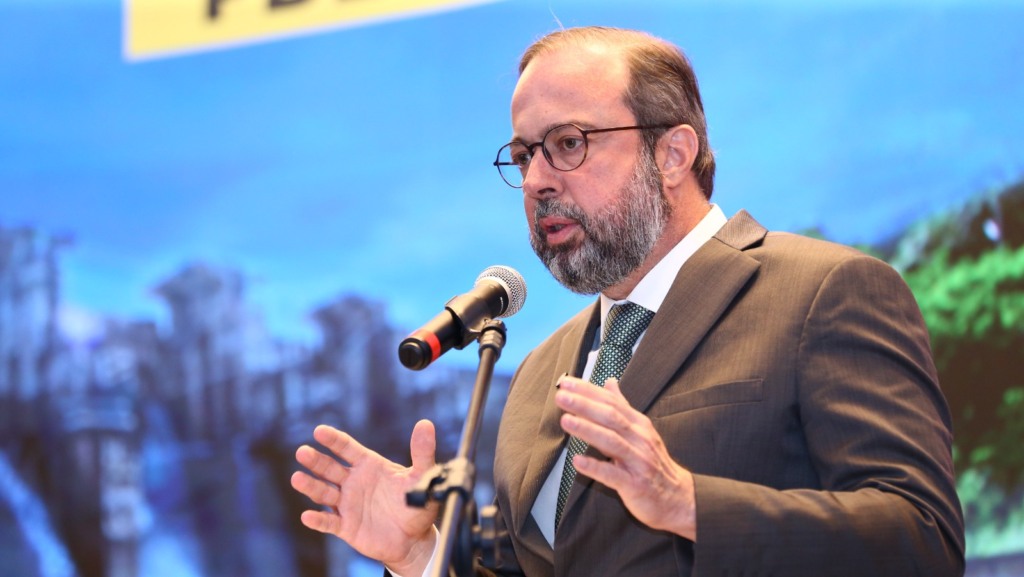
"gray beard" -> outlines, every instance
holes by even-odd
[[[562,203],[555,199],[540,199],[535,209],[530,239],[532,248],[559,283],[577,294],[596,294],[623,281],[642,264],[651,251],[666,226],[671,210],[664,198],[660,175],[650,154],[641,152],[630,180],[622,189],[618,201],[590,218],[579,207]],[[544,232],[538,223],[544,216],[556,216],[570,218],[578,222],[584,234],[583,240],[575,245],[548,246]]]

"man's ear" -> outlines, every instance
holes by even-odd
[[[656,154],[656,161],[663,178],[664,186],[668,188],[680,185],[689,174],[697,156],[699,149],[698,139],[695,131],[689,124],[681,124],[670,129],[659,139]]]

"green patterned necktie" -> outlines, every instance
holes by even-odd
[[[646,329],[654,315],[653,311],[648,310],[639,305],[629,302],[619,305],[615,305],[609,310],[597,360],[590,378],[591,382],[602,387],[608,378],[620,378],[631,358],[633,347],[639,337]],[[576,476],[576,470],[572,463],[573,456],[584,453],[587,447],[586,443],[575,437],[569,437],[568,448],[556,505],[555,526],[557,528],[570,491]]]

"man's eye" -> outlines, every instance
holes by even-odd
[[[566,151],[571,151],[579,149],[583,146],[583,140],[578,137],[565,137],[559,140],[559,149]]]
[[[512,154],[512,162],[517,165],[521,167],[527,166],[530,163],[532,156],[529,152],[524,150],[520,152]]]

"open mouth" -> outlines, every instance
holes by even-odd
[[[538,227],[545,241],[553,245],[562,243],[569,239],[579,227],[579,223],[573,219],[562,217],[544,217],[538,220]]]

